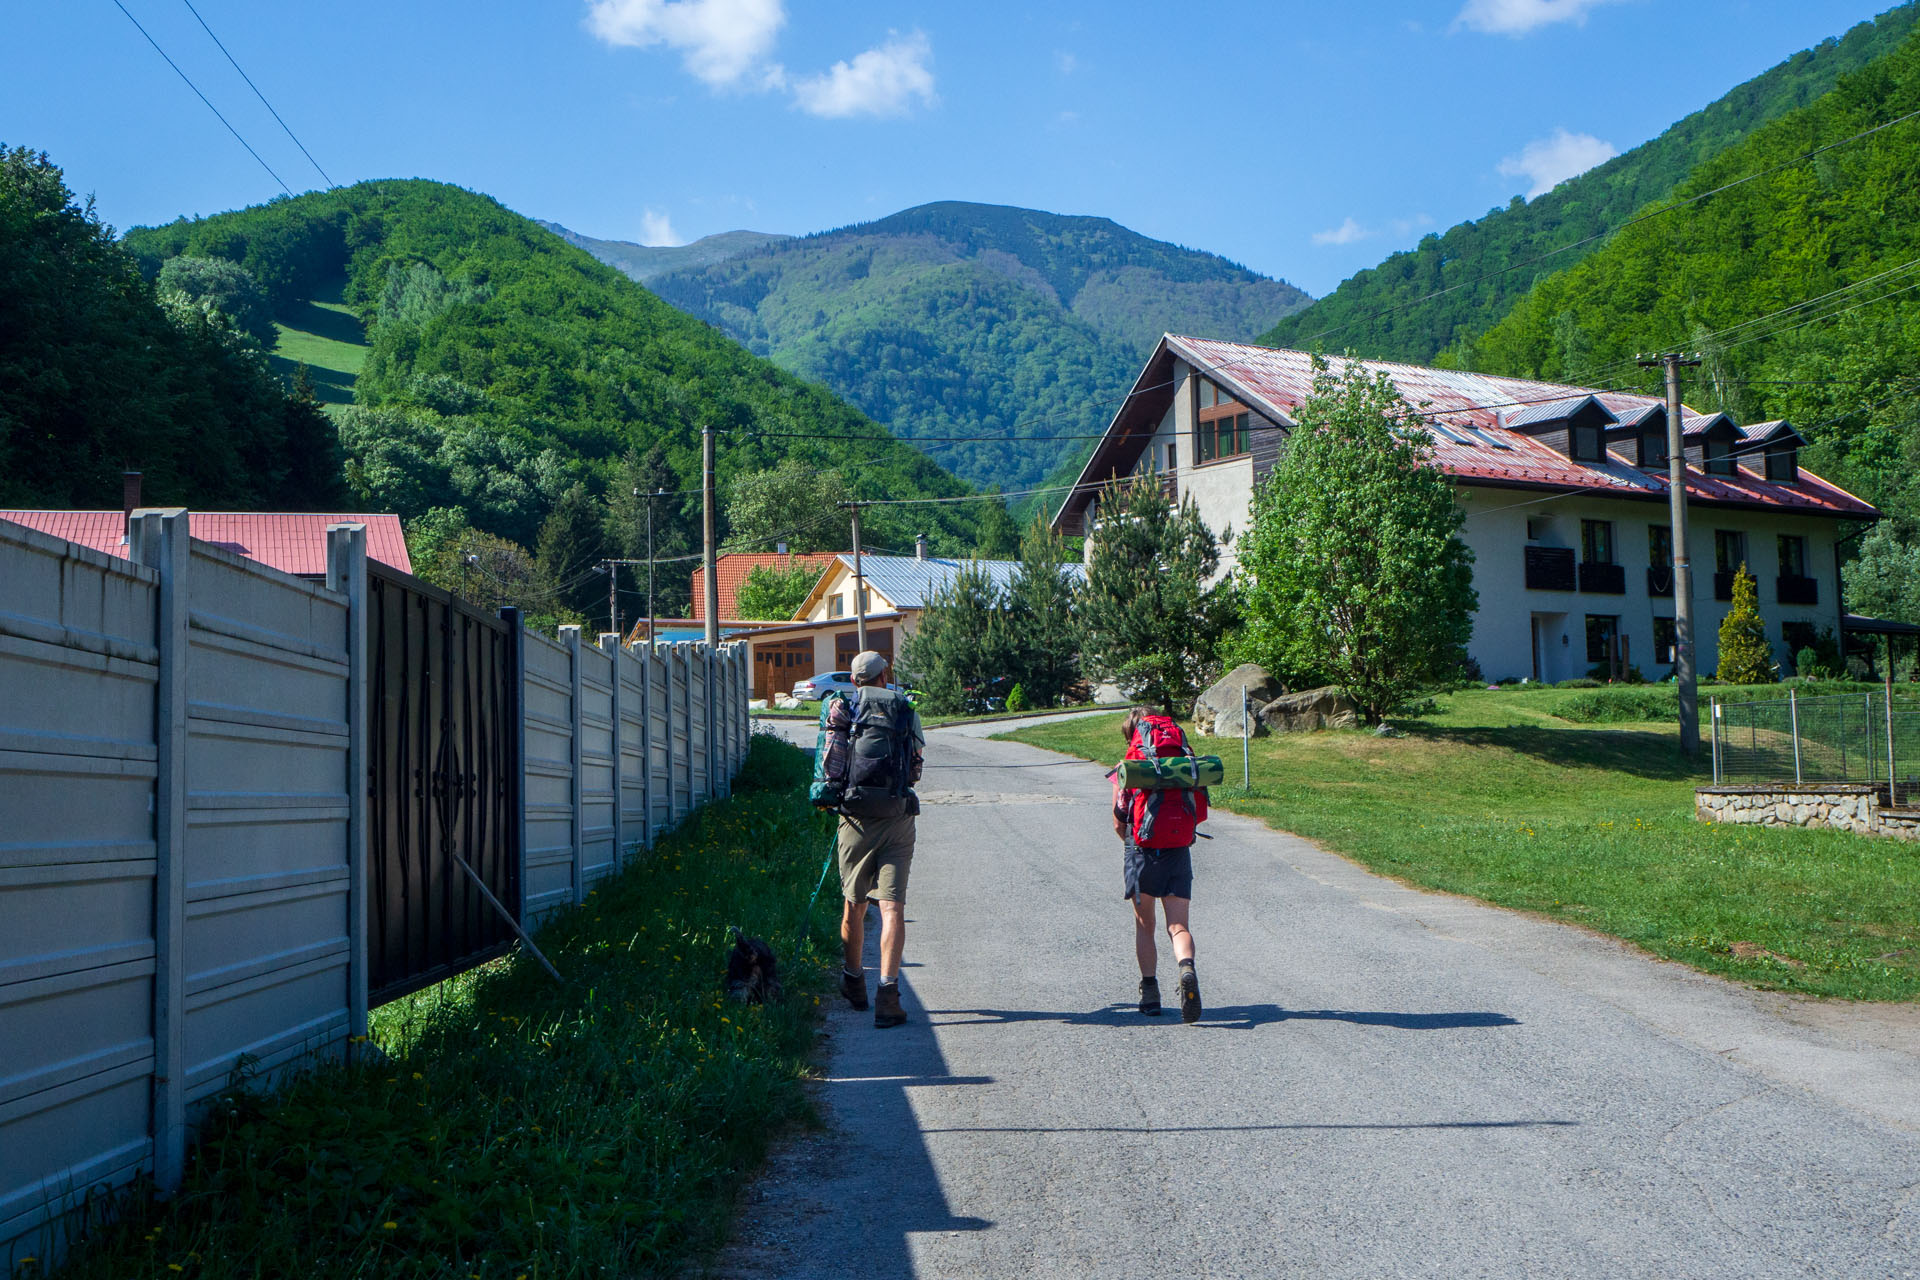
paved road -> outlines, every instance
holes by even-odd
[[[1136,1014],[1130,930],[1098,767],[1005,768],[1061,758],[985,738],[1003,724],[933,732],[910,906],[908,1026],[882,1033],[841,1005],[830,1018],[824,1133],[789,1145],[750,1195],[719,1274],[732,1277],[1920,1276],[1920,1022],[1910,1009],[1859,1011],[1746,992],[1576,930],[1397,885],[1250,821],[1221,815],[1198,854],[1194,923],[1208,1016],[1195,1027]]]

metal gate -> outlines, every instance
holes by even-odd
[[[507,911],[520,911],[518,802],[519,762],[516,627],[416,578],[368,561],[368,930],[369,1004],[378,1005],[432,984],[503,952],[514,935],[459,863],[462,858]]]

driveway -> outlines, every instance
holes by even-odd
[[[1253,821],[1220,814],[1196,854],[1194,922],[1207,1015],[1196,1027],[1137,1015],[1130,925],[1100,767],[989,739],[1004,723],[932,731],[910,911],[905,1027],[880,1033],[840,1003],[828,1018],[822,1132],[788,1144],[750,1193],[718,1274],[731,1277],[1620,1276],[1920,1276],[1920,1021],[1911,1009],[1819,1004],[1748,991],[1572,928],[1398,885]],[[1162,941],[1163,988],[1175,971]]]

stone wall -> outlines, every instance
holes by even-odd
[[[1920,839],[1920,810],[1887,808],[1882,804],[1880,788],[1869,784],[1831,784],[1702,787],[1696,789],[1696,817],[1700,820],[1758,825],[1823,827],[1908,839]]]

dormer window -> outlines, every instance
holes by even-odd
[[[1246,408],[1232,399],[1230,394],[1205,379],[1195,378],[1198,385],[1195,432],[1194,463],[1204,463],[1247,453],[1250,448],[1249,433],[1250,415]]]
[[[1765,476],[1770,481],[1785,483],[1795,483],[1798,479],[1797,448],[1791,444],[1769,446],[1765,454]]]
[[[1569,456],[1576,461],[1599,463],[1605,460],[1603,425],[1597,422],[1576,422],[1571,427],[1569,437]]]
[[[1704,444],[1705,469],[1708,474],[1727,476],[1737,475],[1738,470],[1733,441],[1722,436],[1715,434],[1707,437]]]
[[[1669,464],[1668,440],[1664,428],[1644,430],[1640,436],[1640,466],[1644,468],[1667,468]]]

